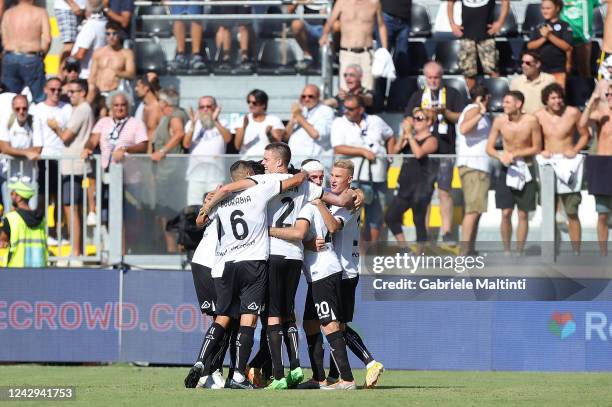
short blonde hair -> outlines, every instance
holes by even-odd
[[[333,167],[338,168],[340,168],[348,170],[351,176],[353,175],[354,171],[354,165],[352,161],[347,159],[339,159],[341,160],[336,160],[333,165]]]

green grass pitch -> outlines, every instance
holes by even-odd
[[[379,407],[388,406],[511,406],[523,405],[542,406],[573,406],[612,405],[612,373],[465,372],[431,371],[385,371],[379,383],[379,387],[373,390],[339,391],[330,392],[317,390],[256,391],[184,389],[182,382],[189,368],[138,367],[126,365],[98,366],[46,366],[27,364],[25,365],[0,365],[0,386],[14,385],[45,386],[76,386],[76,402],[65,401],[67,406],[206,406],[235,407],[278,406],[312,407],[361,406]],[[54,402],[22,402],[13,405],[58,405]],[[356,380],[361,383],[366,373],[362,370],[354,370]]]

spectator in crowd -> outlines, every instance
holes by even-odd
[[[276,116],[267,114],[268,100],[268,96],[264,91],[257,89],[253,89],[247,96],[247,101],[249,108],[249,113],[244,116],[242,127],[236,129],[236,133],[234,141],[234,146],[242,155],[249,156],[263,156],[265,147],[271,142],[278,142],[283,140],[285,133],[285,127],[280,119]]]
[[[94,51],[93,58],[90,74],[88,81],[89,87],[88,102],[93,103],[97,95],[108,96],[109,93],[115,90],[129,91],[129,81],[135,77],[136,70],[134,52],[130,49],[124,48],[122,44],[121,31],[117,23],[111,21],[106,24],[106,32],[107,45]]]
[[[226,178],[224,160],[219,156],[226,153],[226,144],[231,141],[232,136],[229,130],[227,121],[220,118],[221,109],[213,96],[204,96],[199,99],[197,114],[190,108],[190,119],[185,128],[185,136],[183,140],[183,147],[190,155],[186,178],[188,183],[187,198],[187,205],[201,205],[203,193],[214,190],[219,184],[223,184]]]
[[[411,113],[415,107],[420,107],[433,110],[435,114],[433,134],[438,138],[438,154],[455,154],[455,125],[466,104],[463,97],[456,89],[442,85],[443,69],[439,63],[432,61],[425,64],[423,71],[425,79],[425,87],[413,93],[409,100],[406,110],[407,115]],[[443,241],[449,243],[453,241],[451,232],[452,228],[454,208],[452,197],[450,193],[453,174],[453,158],[440,158],[437,180],[442,225],[441,232]]]
[[[574,50],[574,60],[577,64],[576,68],[580,76],[589,77],[593,76],[591,64],[593,29],[593,17],[596,7],[600,5],[600,0],[563,0],[563,5],[560,16],[560,19],[568,24],[572,31],[572,46]]]
[[[461,255],[474,254],[479,222],[482,213],[487,212],[488,202],[488,192],[490,183],[491,163],[486,151],[487,142],[492,123],[488,113],[490,97],[489,90],[484,86],[478,85],[471,89],[472,103],[465,108],[459,118],[457,125],[457,136],[456,141],[457,165],[461,181],[465,207],[463,220],[461,226]]]
[[[70,55],[77,36],[77,28],[81,20],[85,14],[85,10],[86,0],[54,0],[53,8],[59,29],[61,39],[63,43],[63,49],[60,58],[60,67],[66,58]]]
[[[606,83],[601,80],[585,107],[578,125],[584,127],[594,123],[597,127],[597,139],[596,156],[608,156],[606,160],[609,164],[612,154],[612,114],[612,83]],[[598,174],[589,178],[589,191],[594,190],[601,191],[595,195],[596,209],[598,216],[597,229],[600,252],[600,256],[608,256],[609,220],[612,210],[612,189],[609,182],[608,173],[604,173],[593,171],[589,168],[586,174]],[[600,103],[601,93],[605,94],[606,99],[605,103]],[[591,182],[592,177],[595,182]]]
[[[496,200],[496,207],[502,210],[501,233],[505,256],[511,255],[510,243],[512,235],[512,226],[511,219],[514,206],[518,207],[517,251],[520,256],[523,252],[528,232],[528,213],[536,209],[537,186],[532,158],[541,151],[542,139],[540,127],[534,115],[522,113],[523,94],[517,91],[510,91],[504,96],[503,103],[504,114],[494,120],[487,142],[487,151],[488,155],[500,161],[502,166],[495,188]],[[501,134],[503,143],[503,150],[498,152],[495,148],[499,134]]]
[[[222,71],[229,71],[231,67],[232,26],[222,21],[216,33],[215,38],[216,49],[223,51],[222,56],[218,69]],[[251,37],[249,26],[245,21],[238,24],[239,58],[239,66],[242,72],[248,72],[252,70],[252,64],[249,57],[249,44]],[[251,6],[217,6],[212,8],[212,13],[227,14],[251,14]]]
[[[414,223],[416,230],[416,240],[418,244],[417,254],[422,254],[427,237],[426,213],[434,191],[434,184],[437,171],[437,163],[435,159],[429,159],[428,155],[436,152],[438,148],[438,141],[432,134],[430,129],[434,121],[434,117],[431,110],[427,110],[417,106],[410,116],[406,116],[402,124],[402,136],[391,152],[395,154],[411,154],[415,157],[404,158],[398,180],[399,186],[396,194],[388,207],[385,219],[388,226],[398,242],[406,242],[402,227],[404,214],[408,209],[412,209]]]
[[[521,56],[521,64],[522,74],[514,78],[510,84],[510,89],[520,91],[525,97],[525,102],[523,106],[523,112],[531,114],[544,107],[541,98],[542,90],[551,83],[555,83],[555,79],[551,74],[541,71],[542,61],[538,52],[531,50],[524,50]]]
[[[105,32],[108,21],[102,10],[102,0],[87,0],[87,10],[89,16],[76,36],[76,41],[71,53],[71,60],[79,61],[81,68],[79,77],[83,79],[89,79],[90,73],[92,67],[94,51],[106,45],[106,39]]]
[[[572,60],[571,56],[572,48],[571,44],[572,38],[572,29],[567,23],[559,19],[559,15],[563,6],[563,0],[542,0],[541,7],[541,11],[545,22],[533,29],[527,47],[530,50],[538,50],[542,61],[542,70],[553,75],[555,79],[561,86],[565,87],[566,77],[571,70],[571,66]]]
[[[35,188],[23,181],[15,181],[8,186],[11,192],[10,196],[14,210],[10,211],[0,223],[0,248],[8,248],[8,260],[6,265],[0,265],[12,268],[23,267],[47,267],[48,250],[46,245],[44,211],[34,211],[28,206],[28,202],[35,194]]]
[[[321,38],[323,31],[323,25],[317,21],[300,19],[296,19],[291,22],[291,28],[294,36],[303,53],[303,59],[296,63],[296,68],[300,73],[313,66],[312,42],[316,42]],[[299,6],[303,8],[303,15],[324,14],[326,13],[326,6],[322,4],[310,4],[298,5],[292,4],[287,6],[287,13],[294,13],[299,10]],[[332,27],[332,33],[335,37],[340,31],[340,22],[336,21]]]
[[[134,0],[103,0],[104,12],[109,20],[113,21],[119,25],[122,38],[129,38],[130,27],[133,13],[134,13]]]
[[[397,1],[391,0],[381,0],[382,13],[384,22],[386,26],[388,35],[387,44],[394,47],[394,61],[406,61],[408,57],[408,44],[409,40],[412,9],[412,0]],[[383,43],[377,35],[378,44]]]
[[[345,115],[335,119],[331,128],[331,142],[335,155],[339,158],[349,158],[353,162],[355,170],[353,180],[364,192],[364,207],[367,227],[370,231],[369,240],[373,242],[378,240],[383,220],[383,208],[386,191],[387,152],[394,151],[395,141],[392,130],[378,115],[365,115],[365,107],[363,101],[360,97],[352,95],[347,97],[344,101]]]
[[[10,92],[20,93],[27,85],[36,103],[45,99],[43,90],[45,79],[43,59],[49,49],[51,41],[49,18],[45,8],[34,5],[34,0],[18,0],[17,5],[10,8],[4,13],[1,24],[2,44],[4,51],[4,55],[2,59],[2,73],[1,80]]]
[[[387,28],[383,19],[380,0],[371,0],[364,2],[357,0],[337,0],[331,14],[323,28],[323,32],[319,41],[321,46],[329,44],[329,35],[335,22],[339,19],[341,32],[340,53],[339,57],[340,63],[340,89],[347,89],[344,73],[349,65],[356,64],[361,67],[363,74],[363,86],[369,90],[373,89],[372,65],[373,61],[373,33],[376,25],[378,28],[378,32],[382,47],[388,49],[388,41]]]
[[[135,90],[136,95],[142,100],[134,116],[137,119],[143,121],[146,127],[149,141],[147,151],[149,154],[152,150],[152,141],[156,130],[162,116],[162,110],[158,98],[158,93],[160,90],[159,82],[156,73],[150,73],[139,78],[136,83]]]
[[[173,33],[176,40],[176,55],[172,65],[172,69],[184,69],[188,68],[194,70],[201,70],[205,68],[204,60],[201,54],[202,34],[202,24],[198,21],[190,21],[191,53],[190,59],[185,54],[186,37],[185,26],[188,22],[184,20],[176,20],[173,24]],[[170,5],[170,13],[173,15],[196,15],[204,13],[203,6],[197,5]]]
[[[581,115],[580,109],[565,105],[565,94],[562,87],[556,83],[552,83],[542,90],[541,98],[546,107],[534,114],[542,130],[543,140],[543,150],[541,154],[544,159],[554,158],[557,164],[576,169],[582,166],[582,158],[575,158],[588,143],[590,135],[586,127],[578,126]],[[562,201],[568,220],[568,230],[574,253],[579,255],[581,242],[581,226],[578,211],[582,199],[580,190],[583,182],[580,182],[566,189],[556,188],[556,202]],[[577,130],[580,137],[574,145],[574,135]],[[580,163],[577,167],[576,162]]]
[[[0,152],[14,158],[11,160],[4,160],[2,169],[0,173],[7,180],[17,177],[22,178],[27,182],[30,183],[36,180],[36,171],[35,162],[40,156],[42,149],[43,142],[41,133],[36,132],[33,123],[33,117],[28,113],[29,105],[27,98],[22,95],[17,95],[13,97],[12,106],[12,113],[7,121],[0,122]],[[2,194],[4,198],[4,207],[10,208],[9,194],[6,181],[2,188]],[[30,204],[35,209],[37,205],[35,198]]]
[[[330,137],[331,125],[334,119],[334,111],[329,107],[321,103],[320,98],[320,89],[315,85],[309,84],[304,87],[300,96],[300,103],[295,103],[292,107],[292,115],[286,127],[286,132],[288,139],[288,144],[295,156],[295,163],[301,162],[304,159],[297,156],[308,157],[320,157],[331,152]]]
[[[80,62],[73,60],[69,59],[66,60],[62,69],[61,75],[62,87],[61,94],[60,98],[62,102],[70,104],[70,99],[68,93],[69,83],[78,79],[80,75]]]
[[[169,88],[160,90],[159,102],[163,115],[153,136],[153,151],[150,158],[157,164],[155,168],[156,198],[157,212],[159,216],[160,225],[165,235],[166,245],[168,253],[175,253],[177,249],[176,238],[172,233],[166,231],[167,220],[175,216],[178,211],[184,207],[184,195],[178,196],[175,179],[178,169],[176,160],[165,160],[166,154],[180,154],[182,150],[182,143],[185,135],[184,130],[186,124],[189,120],[187,113],[179,107],[179,95],[176,90]]]
[[[498,66],[499,56],[496,48],[494,36],[500,31],[510,10],[510,0],[501,0],[501,13],[496,21],[494,17],[495,0],[462,0],[462,25],[455,24],[453,12],[456,0],[450,0],[447,4],[447,12],[452,32],[456,37],[461,38],[461,46],[459,54],[459,67],[465,77],[468,88],[472,89],[476,83],[478,58],[485,74],[494,77],[499,76]]]
[[[60,100],[61,88],[61,82],[58,77],[53,77],[47,80],[44,90],[46,95],[46,99],[31,108],[30,111],[33,117],[33,122],[34,132],[41,135],[42,139],[42,145],[41,158],[60,158],[64,149],[64,143],[58,134],[52,128],[64,128],[69,120],[72,111],[71,105],[65,103]],[[38,162],[38,182],[41,194],[41,204],[45,204],[44,196],[49,197],[49,202],[56,203],[56,199],[58,190],[58,161],[54,159],[42,160]],[[45,180],[48,180],[48,185],[45,184]],[[51,243],[57,244],[57,242],[53,242],[51,238]]]
[[[373,93],[371,90],[365,88],[362,84],[363,70],[358,64],[352,64],[348,66],[343,74],[346,88],[341,88],[336,96],[325,100],[325,104],[337,110],[338,115],[341,116],[344,114],[343,107],[345,98],[352,95],[359,96],[362,100],[366,108],[369,108],[373,103],[374,98]]]
[[[100,119],[95,125],[85,146],[82,153],[82,157],[86,158],[92,155],[98,145],[101,153],[102,169],[107,170],[112,162],[117,163],[123,162],[126,156],[130,154],[137,154],[146,153],[148,142],[147,132],[144,123],[140,120],[129,115],[130,107],[130,99],[128,94],[118,91],[110,95],[111,115]]]
[[[87,90],[87,81],[80,79],[70,83],[69,88],[70,101],[72,108],[72,112],[65,128],[61,129],[52,123],[48,124],[58,134],[64,143],[65,147],[60,165],[60,172],[62,176],[62,202],[65,216],[68,221],[72,248],[72,256],[77,257],[82,255],[82,235],[81,217],[83,213],[82,203],[84,202],[82,185],[84,176],[88,175],[91,171],[90,165],[81,158],[83,152],[94,124],[94,117],[92,109],[86,100]],[[83,265],[81,260],[76,259],[69,262],[71,266],[79,267]]]

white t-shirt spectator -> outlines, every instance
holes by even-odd
[[[276,116],[267,114],[262,122],[257,122],[253,119],[253,115],[249,112],[248,117],[249,122],[244,134],[243,143],[239,153],[248,156],[263,156],[265,148],[270,142],[266,133],[266,127],[271,126],[272,130],[285,130],[282,121]]]
[[[303,108],[302,115],[309,124],[312,125],[319,134],[319,138],[316,140],[309,135],[304,128],[300,126],[295,127],[289,139],[288,144],[293,153],[300,156],[300,163],[303,159],[316,157],[331,151],[330,137],[331,125],[335,117],[333,109],[323,104],[319,104],[310,110]]]
[[[460,127],[464,120],[466,112],[479,106],[475,104],[470,104],[462,112],[456,125],[456,152],[457,156],[456,163],[457,167],[465,166],[474,169],[489,173],[491,170],[491,163],[486,151],[488,137],[491,126],[491,119],[486,115],[481,117],[475,128],[466,136],[461,133]]]
[[[12,101],[16,94],[11,92],[5,92],[0,94],[0,122],[4,122],[6,123],[13,112],[12,109]],[[30,110],[33,108],[30,106]]]
[[[0,121],[0,141],[4,141],[9,143],[11,147],[18,149],[25,149],[33,147],[42,147],[43,143],[40,133],[36,133],[28,120],[22,127],[16,118],[15,118],[10,127],[8,127],[10,119],[5,121]],[[34,171],[35,163],[29,160],[23,159],[13,159],[10,166],[10,173],[8,173],[9,167],[8,160],[3,160],[1,173],[3,177],[8,178],[19,175],[29,177],[33,180],[36,180]],[[23,167],[20,166],[23,162]]]
[[[79,77],[88,80],[92,61],[91,61],[93,53],[96,49],[106,45],[105,33],[107,21],[106,17],[102,14],[92,14],[82,27],[77,36],[72,50],[71,55],[75,55],[80,48],[87,49],[88,51],[81,62],[81,71]]]
[[[350,121],[344,116],[335,119],[332,125],[331,132],[331,144],[333,148],[342,145],[354,147],[366,148],[375,153],[377,157],[373,164],[363,157],[349,157],[354,164],[355,172],[353,179],[356,180],[378,182],[386,182],[386,173],[387,167],[386,158],[386,143],[389,138],[393,137],[393,130],[379,117],[375,115],[365,115],[359,124]]]
[[[65,128],[72,111],[71,105],[61,101],[57,106],[48,106],[45,102],[41,102],[31,107],[30,112],[34,118],[34,129],[35,133],[42,134],[43,144],[43,148],[41,156],[45,157],[54,156],[60,156],[64,149],[64,143],[58,136],[47,124],[48,119],[53,119],[57,121],[61,129]]]
[[[190,151],[190,155],[188,167],[186,173],[186,179],[189,181],[208,181],[210,180],[221,183],[225,180],[225,164],[223,159],[219,156],[225,154],[226,150],[226,143],[221,134],[216,127],[206,130],[202,129],[202,124],[199,119],[195,124]],[[192,129],[192,122],[188,121],[184,128],[186,133]],[[228,123],[223,119],[219,119],[220,125],[228,129]]]
[[[61,10],[71,10],[71,9],[67,2],[63,0],[55,0],[53,6],[54,9]],[[85,9],[86,4],[86,0],[74,0],[77,5],[78,5],[80,9]]]

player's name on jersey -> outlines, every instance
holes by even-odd
[[[239,205],[240,205],[252,202],[251,196],[247,195],[245,196],[238,196],[240,195],[224,200],[219,203],[219,207],[223,207]]]
[[[231,247],[230,247],[223,251],[216,251],[216,256],[223,257],[224,257],[229,253],[231,253],[237,250],[246,248],[246,247],[254,245],[256,242],[255,240],[251,240],[251,241],[243,243],[240,243]]]

